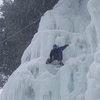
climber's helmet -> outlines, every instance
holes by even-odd
[[[55,43],[53,46],[53,49],[58,48],[58,47]]]

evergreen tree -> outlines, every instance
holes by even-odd
[[[0,66],[3,72],[7,73],[5,74],[10,74],[19,66],[21,57],[23,52],[25,49],[29,44],[34,35],[37,31],[41,16],[48,10],[53,8],[52,7],[59,1],[57,0],[13,0],[15,1],[9,0],[3,0],[3,5],[1,9],[1,10],[3,14],[4,20],[4,24],[3,28],[4,28],[3,36],[3,40],[5,40],[2,44],[2,49],[0,51]],[[25,28],[28,24],[29,26],[26,28]],[[7,38],[12,37],[9,39]],[[33,25],[30,25],[31,24]]]

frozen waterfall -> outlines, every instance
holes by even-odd
[[[1,93],[0,100],[100,100],[100,38],[99,40],[100,34],[100,1],[98,0],[59,0],[59,1],[52,10],[47,11],[41,19],[38,30],[31,42],[31,43],[24,52],[21,60],[21,64],[18,68],[11,76],[8,81],[5,85],[3,89],[3,92]],[[56,68],[56,67],[57,66],[48,64],[50,65],[45,64],[46,60],[48,57],[54,43],[60,46],[61,46],[68,43],[69,47],[65,49],[63,53],[64,58],[63,60],[64,64],[65,65],[60,68]]]

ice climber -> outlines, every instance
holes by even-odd
[[[63,46],[60,47],[55,44],[54,43],[53,48],[50,53],[50,57],[47,59],[46,64],[49,64],[56,60],[57,60],[57,63],[61,65],[64,65],[62,61],[63,59],[63,53],[62,53],[65,48],[69,46],[69,44],[67,44]]]

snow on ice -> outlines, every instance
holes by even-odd
[[[0,96],[2,92],[2,89],[0,89]]]
[[[99,40],[100,34],[100,27],[99,29],[100,23],[100,1],[98,0],[59,0],[59,1],[52,10],[47,11],[41,19],[38,30],[31,42],[31,43],[24,52],[21,60],[21,64],[18,68],[11,76],[8,81],[3,88],[3,92],[1,93],[0,100],[100,100],[100,38]],[[52,48],[53,44],[57,44],[57,45],[61,46],[65,44],[69,44],[69,47],[65,49],[63,53],[64,57],[63,58],[64,66],[59,69],[54,65],[47,65],[45,64],[46,60],[49,56],[50,51]]]

